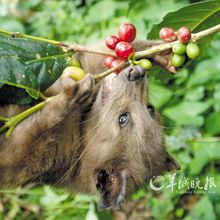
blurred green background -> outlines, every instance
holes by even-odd
[[[141,189],[131,197],[128,219],[139,219],[172,220],[176,219],[193,220],[216,220],[220,218],[220,96],[220,34],[216,34],[210,43],[203,42],[203,48],[202,58],[182,69],[176,77],[156,67],[149,78],[150,90],[150,100],[161,112],[164,123],[167,147],[170,153],[174,155],[181,165],[181,172],[167,174],[162,182],[158,180],[158,184],[163,186],[162,191],[156,191],[147,186]],[[50,0],[0,0],[0,28],[59,40],[77,42],[82,44],[103,39],[110,34],[116,34],[119,25],[125,21],[131,21],[137,27],[139,39],[145,39],[153,24],[160,22],[165,14],[197,1],[181,0],[157,0],[153,1],[147,0],[99,0],[64,0],[60,1]],[[73,219],[82,220],[112,219],[112,212],[98,212],[96,206],[97,198],[86,195],[71,196],[67,191],[46,186],[31,186],[0,192],[0,220],[23,219],[68,220]],[[172,177],[175,177],[174,188],[170,187]]]

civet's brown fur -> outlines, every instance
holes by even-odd
[[[158,113],[150,113],[147,108],[147,80],[138,78],[140,73],[137,69],[133,70],[126,68],[117,78],[113,85],[113,89],[107,97],[103,98],[102,93],[103,86],[101,82],[95,85],[93,76],[89,74],[77,84],[67,76],[61,77],[46,93],[58,93],[57,97],[49,102],[43,109],[35,113],[17,125],[11,136],[7,139],[3,132],[0,136],[0,188],[14,187],[35,181],[45,183],[53,184],[67,188],[71,191],[77,192],[100,193],[100,208],[107,208],[118,209],[125,196],[129,194],[147,182],[151,177],[179,167],[178,163],[165,151],[163,133],[159,120]],[[103,71],[103,56],[91,54],[78,55],[84,69],[90,73],[97,73]],[[0,115],[9,117],[23,111],[26,107],[19,107],[15,105],[0,106]],[[120,115],[126,111],[129,115],[129,121],[124,127],[120,127],[118,122]],[[138,42],[133,46],[138,50],[144,49],[150,44],[145,42]],[[129,80],[128,74],[133,71],[137,76],[138,80]]]

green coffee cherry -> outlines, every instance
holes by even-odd
[[[171,64],[175,67],[179,67],[183,65],[185,61],[185,56],[181,55],[174,54],[171,59]]]
[[[193,43],[189,43],[186,48],[186,53],[189,58],[194,59],[195,59],[199,56],[200,50],[197,44]]]
[[[71,57],[68,61],[68,66],[75,66],[81,68],[81,64],[80,63],[75,57]]]
[[[178,42],[174,44],[172,48],[173,53],[178,54],[176,55],[181,55],[185,54],[186,50],[186,45],[180,42]]]
[[[152,63],[147,59],[142,59],[139,61],[139,65],[147,70],[151,69],[152,67]]]
[[[82,79],[86,74],[84,70],[78,67],[72,66],[68,66],[70,67],[65,68],[63,72],[63,74],[68,76],[72,78],[73,80],[78,81]]]

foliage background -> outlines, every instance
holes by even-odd
[[[220,34],[216,34],[210,44],[200,45],[204,48],[202,58],[182,69],[175,78],[162,70],[152,72],[150,79],[150,100],[161,112],[164,122],[168,150],[177,158],[181,165],[181,171],[176,175],[177,183],[185,177],[189,180],[194,180],[198,177],[201,181],[200,185],[204,185],[206,176],[214,178],[216,186],[209,190],[194,191],[186,187],[180,190],[175,188],[173,193],[169,186],[169,173],[165,180],[166,186],[159,192],[151,191],[148,186],[135,193],[132,197],[135,215],[145,219],[154,219],[215,220],[220,219],[220,145],[219,141],[220,125]],[[136,25],[139,39],[145,39],[153,24],[158,23],[167,12],[177,10],[183,6],[196,1],[182,0],[169,0],[165,1],[161,0],[152,1],[148,0],[99,0],[77,0],[73,1],[65,0],[60,1],[50,0],[0,0],[0,28],[49,38],[58,40],[78,42],[82,44],[95,41],[99,39],[103,39],[110,34],[117,33],[118,26],[125,21],[130,21]],[[96,208],[97,198],[85,195],[78,195],[73,197],[63,190],[45,186],[29,186],[15,190],[10,190],[0,193],[0,219],[4,220],[17,219],[44,219],[48,220],[61,219],[67,220],[72,219],[111,219],[113,215],[109,212],[97,213]]]

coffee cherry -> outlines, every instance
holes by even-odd
[[[174,54],[171,59],[171,64],[175,67],[179,67],[183,65],[185,61],[185,56],[181,55]]]
[[[71,77],[73,80],[78,81],[82,79],[86,74],[84,70],[78,67],[72,66],[68,66],[70,67],[65,68],[63,72],[63,76],[64,75]]]
[[[139,65],[147,70],[151,69],[152,67],[152,63],[147,59],[142,59],[139,61]]]
[[[109,56],[105,58],[104,61],[104,65],[109,68],[113,67],[112,66],[112,62],[117,59],[114,57]]]
[[[170,41],[174,41],[176,38],[176,36],[173,29],[166,27],[165,27],[161,29],[159,33],[159,35],[162,40],[170,42]]]
[[[133,53],[134,53],[134,50],[130,43],[122,41],[123,42],[119,42],[116,46],[115,51],[116,54],[119,58],[128,59],[129,56]]]
[[[197,44],[193,43],[189,43],[186,47],[186,53],[189,58],[194,59],[195,59],[199,56],[200,50]]]
[[[108,37],[107,37],[105,41],[107,47],[110,49],[114,50],[116,46],[120,41],[118,37],[113,35],[112,35]]]
[[[112,62],[112,66],[111,67],[113,68],[119,65],[122,61],[123,60],[115,60]],[[118,72],[119,74],[122,68],[119,68],[115,71],[118,75]]]
[[[81,65],[79,61],[74,57],[73,57],[69,59],[68,62],[68,66],[75,66],[81,68]]]
[[[131,42],[135,39],[136,35],[136,29],[134,25],[130,23],[126,23],[122,24],[119,28],[118,35],[121,41]]]
[[[186,50],[186,45],[180,42],[175,43],[172,47],[173,54],[174,53],[178,55],[182,55],[185,54]]]
[[[183,43],[185,44],[189,42],[191,38],[191,32],[189,28],[184,26],[185,27],[182,27],[178,30],[177,35],[178,39]]]

